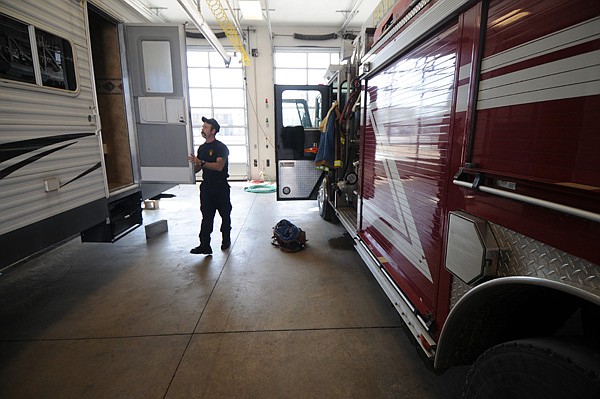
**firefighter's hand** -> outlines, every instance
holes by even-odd
[[[192,154],[189,154],[188,159],[191,162],[196,166],[200,166],[201,162],[197,157]]]

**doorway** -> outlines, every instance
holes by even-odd
[[[92,6],[88,6],[88,13],[89,28],[98,108],[99,124],[102,136],[104,160],[110,196],[135,184],[130,137],[127,124],[126,100],[120,47],[118,24]]]

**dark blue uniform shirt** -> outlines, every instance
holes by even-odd
[[[221,171],[217,171],[208,169],[203,169],[203,180],[208,182],[227,181],[228,176],[228,163],[229,151],[226,145],[218,140],[214,140],[213,142],[200,145],[197,152],[197,158],[206,162],[216,162],[218,157],[222,157],[225,161],[225,165]]]

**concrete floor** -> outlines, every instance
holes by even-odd
[[[416,398],[459,398],[466,368],[453,369],[438,377],[427,370],[403,331],[399,317],[344,234],[343,226],[320,220],[314,201],[277,202],[274,194],[245,193],[242,182],[232,184],[233,221],[232,246],[229,251],[220,251],[219,218],[213,236],[213,256],[188,254],[196,244],[200,218],[197,187],[188,184],[168,191],[177,197],[160,201],[159,210],[144,210],[144,224],[163,219],[168,220],[168,232],[146,240],[144,228],[139,228],[114,244],[82,243],[76,238],[46,254],[3,272],[0,279],[0,398]],[[300,253],[283,253],[269,244],[273,226],[284,217],[307,231],[308,248]]]

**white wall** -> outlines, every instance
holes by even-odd
[[[251,179],[270,179],[275,180],[274,124],[274,92],[273,57],[269,32],[265,26],[249,32],[248,39],[248,49],[257,49],[258,57],[251,57],[251,64],[246,68],[247,84],[248,124],[249,160],[250,168],[249,175]]]

